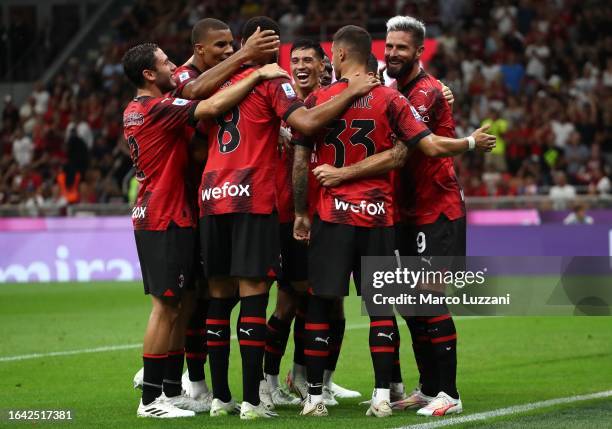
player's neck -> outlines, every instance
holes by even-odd
[[[160,97],[163,95],[161,91],[157,86],[153,85],[147,85],[146,87],[137,89],[136,97],[142,97],[146,96],[153,97]]]
[[[348,79],[358,73],[361,74],[368,74],[367,70],[365,65],[361,64],[347,64],[343,70],[342,71],[342,78],[347,79]]]
[[[202,72],[212,68],[205,64],[203,60],[201,59],[194,53],[190,59],[188,60],[186,64],[190,64],[194,66],[197,70]]]
[[[297,86],[295,87],[297,95],[301,100],[305,100],[309,95],[321,87],[320,86],[319,84],[318,84],[313,87],[308,89],[303,89]]]
[[[416,62],[408,73],[398,79],[398,89],[403,87],[406,85],[418,76],[421,70],[421,68],[419,62]]]

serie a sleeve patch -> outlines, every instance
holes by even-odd
[[[281,86],[285,94],[288,98],[296,98],[297,96],[291,84],[289,83],[283,83]]]
[[[189,103],[189,100],[178,98],[177,98],[171,103],[174,105],[181,106],[185,105]]]
[[[179,73],[179,80],[181,83],[190,78],[190,76],[188,72],[186,71]]]

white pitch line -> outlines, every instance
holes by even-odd
[[[405,426],[395,429],[431,429],[479,421],[499,417],[523,413],[534,410],[563,404],[567,404],[582,401],[612,397],[612,390],[588,394],[559,398],[502,408],[486,412],[472,414],[459,417],[454,417],[447,419],[427,423]]]
[[[64,351],[60,351],[44,353],[36,353],[20,355],[0,357],[0,363],[5,362],[19,361],[26,360],[49,357],[70,356],[74,355],[123,350],[136,349],[142,347],[142,343],[137,343],[133,344],[130,344],[99,347]],[[346,330],[355,330],[369,328],[369,323],[366,324],[360,324],[350,325],[346,327]],[[494,316],[467,316],[463,317],[459,316],[454,319],[464,320],[477,319],[487,317],[496,317]],[[237,338],[234,334],[231,338],[235,340]]]

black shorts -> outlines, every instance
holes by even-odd
[[[422,225],[396,224],[397,242],[399,251],[401,256],[413,256],[436,257],[436,261],[428,258],[427,265],[437,269],[446,269],[463,270],[465,265],[466,247],[466,218],[464,217],[451,221],[442,213],[434,223]]]
[[[204,273],[207,278],[218,277],[275,278],[280,270],[280,254],[278,218],[276,213],[269,214],[231,213],[229,214],[203,216],[200,220],[200,238]]]
[[[135,230],[136,245],[142,272],[145,294],[150,294],[158,297],[163,296],[170,297],[175,296],[180,298],[182,291],[194,288],[194,252],[196,237],[194,228],[183,228],[171,225],[167,230],[159,231]]]
[[[361,294],[361,256],[393,256],[395,251],[395,231],[393,227],[379,227],[371,228],[325,222],[316,215],[313,220],[309,247],[308,270],[310,285],[315,295],[330,296],[347,296],[349,292],[350,275],[353,274],[358,296]]]
[[[288,283],[308,280],[308,246],[304,243],[297,241],[293,236],[293,222],[280,224],[280,232],[281,256],[282,268],[281,273],[278,279],[279,283],[279,287]]]

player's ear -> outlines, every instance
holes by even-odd
[[[156,80],[155,70],[145,69],[142,73],[145,80],[146,81],[152,82]]]
[[[194,45],[195,50],[198,55],[203,55],[205,51],[203,45],[199,43],[198,43]]]
[[[421,59],[420,58],[424,51],[424,45],[422,45],[417,48],[416,57],[417,59]]]

